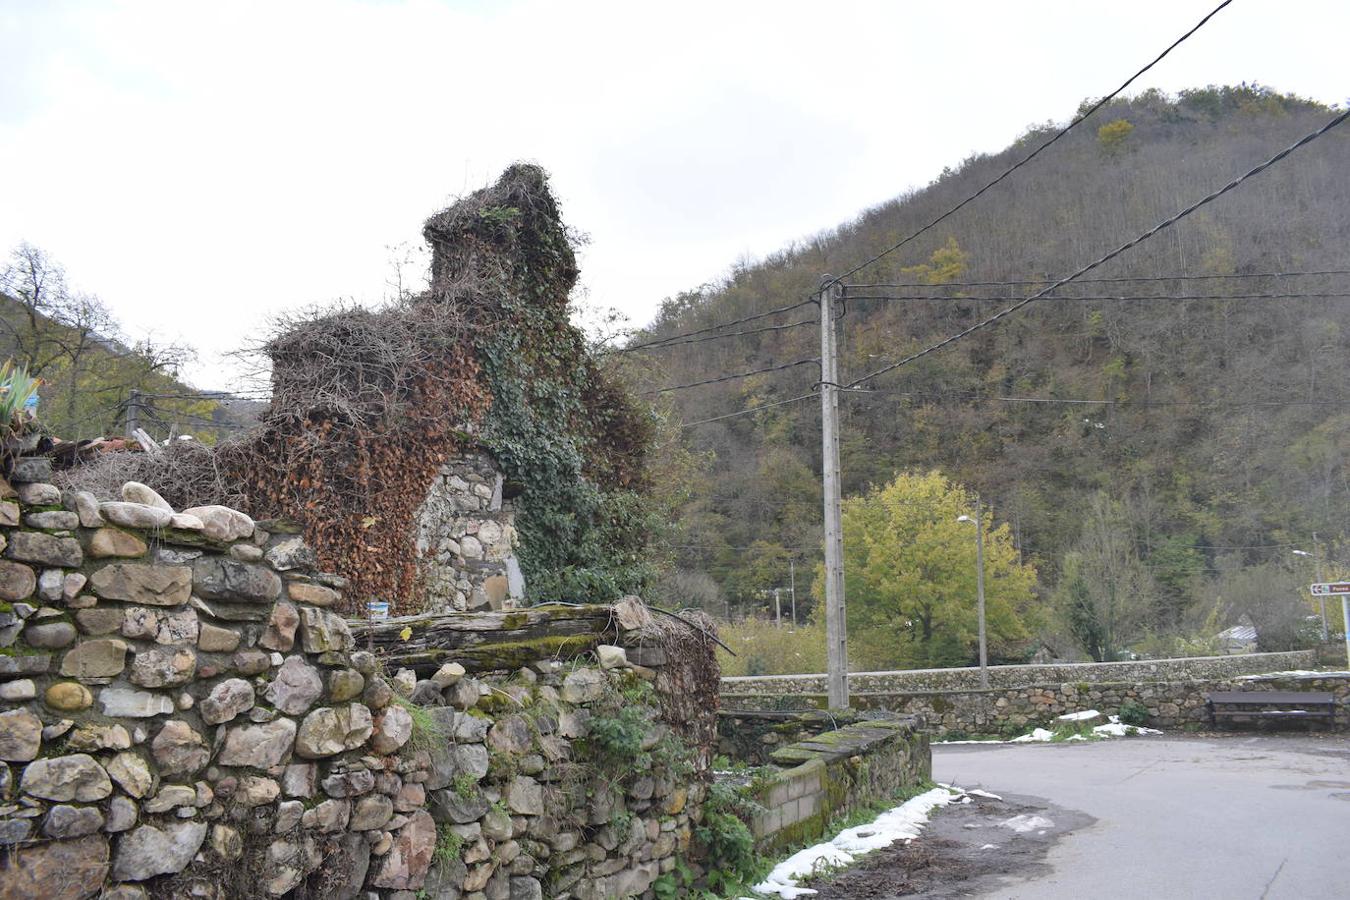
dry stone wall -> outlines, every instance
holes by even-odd
[[[1066,664],[993,666],[987,669],[991,688],[1017,688],[1035,685],[1070,683],[1116,683],[1229,678],[1244,675],[1312,668],[1316,662],[1314,650],[1172,659]],[[961,667],[849,673],[850,692],[869,693],[975,690],[981,686],[978,667]],[[734,676],[721,679],[723,696],[817,694],[826,693],[824,674],[771,676]]]
[[[453,454],[441,468],[417,516],[417,549],[428,599],[426,612],[507,608],[524,597],[524,580],[514,552],[516,539],[514,501],[504,498],[504,479],[491,456],[478,450]]]
[[[515,671],[475,677],[451,661],[421,679],[410,669],[389,674],[375,653],[357,648],[347,623],[332,611],[344,582],[314,570],[314,555],[284,522],[258,522],[224,506],[175,511],[150,489],[129,483],[117,503],[55,489],[44,465],[24,463],[0,495],[0,900],[293,897],[506,900],[653,896],[656,879],[694,852],[708,757],[661,719],[660,667],[633,665],[622,646],[601,645],[579,660],[540,659]]]
[[[878,710],[918,716],[932,734],[993,734],[1021,732],[1032,726],[1050,725],[1057,716],[1094,708],[1107,715],[1118,715],[1123,708],[1143,708],[1150,726],[1162,728],[1199,728],[1209,726],[1205,695],[1218,691],[1261,691],[1266,690],[1332,692],[1338,702],[1335,727],[1350,728],[1350,672],[1319,672],[1295,670],[1221,678],[1206,678],[1147,681],[1052,682],[986,690],[910,691],[903,690],[862,692],[851,695],[850,702],[856,710]],[[777,695],[763,693],[734,695],[723,692],[722,700],[730,710],[724,713],[724,720],[745,720],[764,745],[761,752],[769,752],[779,741],[779,733],[799,727],[793,715],[780,720],[774,712],[792,708],[825,708],[826,694],[804,693]],[[767,727],[754,719],[754,711],[763,711],[768,722],[778,722],[777,727]]]
[[[995,733],[1024,731],[1027,727],[1047,725],[1060,715],[1094,708],[1107,715],[1120,714],[1122,707],[1143,707],[1148,725],[1162,729],[1209,727],[1205,696],[1215,691],[1261,691],[1266,690],[1332,692],[1339,702],[1335,725],[1340,728],[1350,727],[1350,673],[1290,672],[1240,676],[1229,679],[1205,679],[1150,682],[1116,682],[1044,684],[1009,690],[866,694],[853,699],[861,709],[878,709],[919,715],[933,732]]]

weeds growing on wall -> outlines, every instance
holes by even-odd
[[[737,789],[725,783],[711,785],[703,810],[703,821],[696,830],[696,835],[706,854],[707,885],[720,896],[728,896],[730,891],[750,882],[764,870],[764,861],[755,853],[755,841],[746,822],[758,811],[758,807]]]
[[[1133,699],[1126,699],[1119,707],[1118,714],[1120,721],[1126,725],[1137,726],[1147,725],[1149,718],[1148,708],[1138,701]]]

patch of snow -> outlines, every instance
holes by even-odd
[[[816,893],[813,889],[797,886],[796,881],[812,876],[822,869],[841,867],[853,862],[857,856],[889,846],[897,841],[911,841],[918,836],[932,811],[964,797],[964,793],[940,786],[925,792],[878,816],[873,822],[844,830],[829,841],[801,850],[776,865],[763,882],[754,886],[755,891],[762,894],[775,894],[787,900]]]
[[[980,789],[970,789],[966,791],[966,793],[973,796],[983,797],[997,801],[1001,801],[1004,799],[1000,796]]]
[[[1121,723],[1118,716],[1111,715],[1108,723],[1093,728],[1094,735],[1102,737],[1120,737],[1144,734],[1162,734],[1160,730],[1150,728],[1142,726],[1135,726]]]
[[[1010,743],[1044,742],[1048,742],[1054,737],[1053,732],[1042,728],[1036,728],[1029,734],[1024,735],[1011,739]]]
[[[1164,733],[1159,730],[1142,726],[1134,726],[1121,723],[1117,715],[1107,716],[1109,723],[1093,727],[1091,736],[1077,734],[1066,737],[1064,742]],[[1030,733],[1006,741],[994,739],[979,740],[939,741],[933,743],[946,745],[965,744],[989,744],[1050,742],[1054,737],[1054,733],[1044,728],[1036,728]],[[1082,721],[1100,715],[1099,711],[1089,710],[1083,712],[1068,714],[1058,719],[1067,721]]]
[[[1034,831],[1040,831],[1054,827],[1053,821],[1038,815],[1021,814],[999,823],[999,826],[1018,833],[1024,833]]]
[[[984,844],[979,849],[981,850],[998,849],[998,845],[992,844]]]

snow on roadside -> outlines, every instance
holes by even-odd
[[[889,846],[897,841],[911,841],[919,836],[932,811],[966,797],[965,791],[944,786],[935,788],[906,801],[899,806],[882,813],[873,822],[843,830],[831,840],[799,851],[776,865],[763,882],[754,886],[756,893],[775,894],[787,900],[817,893],[814,889],[800,887],[796,882],[819,873],[822,869],[846,866],[863,854]]]
[[[1118,715],[1107,716],[1107,723],[1093,727],[1090,734],[1077,734],[1066,737],[1065,741],[1082,741],[1139,735],[1162,734],[1160,730],[1142,726],[1130,725],[1120,722]],[[1055,731],[1037,727],[1031,732],[1009,740],[991,739],[975,740],[971,739],[948,741],[935,741],[932,743],[945,745],[972,744],[1032,743],[1049,742],[1055,738]],[[1070,723],[1088,721],[1101,715],[1098,710],[1087,710],[1058,717],[1059,721]]]
[[[1011,739],[1008,743],[1048,742],[1054,737],[1054,733],[1046,729],[1037,727],[1030,733]]]
[[[1119,721],[1119,716],[1109,716],[1109,723],[1093,727],[1093,734],[1104,737],[1120,737],[1132,735],[1155,734],[1163,734],[1161,730],[1140,726],[1124,724]]]

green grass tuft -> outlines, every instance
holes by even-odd
[[[410,750],[429,750],[448,741],[448,735],[439,721],[433,717],[429,710],[396,693],[393,702],[407,710],[412,717],[412,729],[411,736],[405,747]]]

